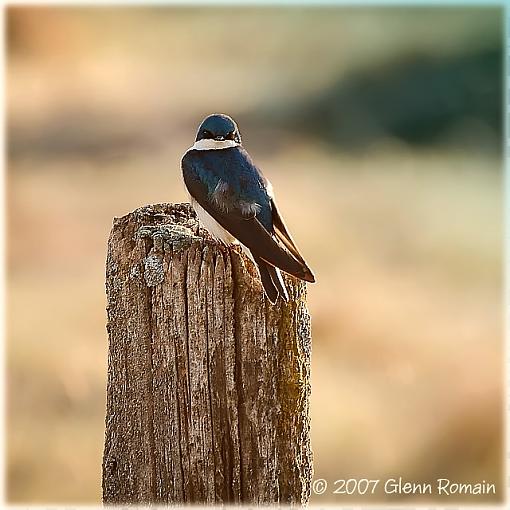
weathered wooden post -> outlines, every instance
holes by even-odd
[[[306,503],[309,497],[312,472],[312,458],[309,435],[310,358],[310,320],[305,301],[306,289],[303,283],[287,278],[290,300],[272,305],[266,301],[251,262],[235,248],[226,248],[211,240],[198,225],[189,204],[145,206],[115,221],[109,238],[106,275],[109,344],[106,431],[103,465],[103,502],[108,503]]]

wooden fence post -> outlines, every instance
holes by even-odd
[[[272,305],[264,299],[253,265],[237,248],[226,248],[213,241],[198,225],[189,204],[161,204],[143,207],[121,218],[115,218],[108,244],[106,280],[109,345],[106,428],[103,464],[103,502],[108,503],[307,503],[310,493],[312,462],[309,434],[310,358],[310,320],[306,305],[306,289],[303,283],[287,277],[290,300]]]

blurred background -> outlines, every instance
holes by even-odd
[[[108,340],[105,328],[104,266],[107,240],[113,217],[121,216],[144,204],[187,201],[180,175],[180,157],[192,143],[200,120],[211,112],[226,112],[238,120],[246,147],[274,186],[285,218],[319,282],[308,287],[313,325],[312,421],[315,479],[400,477],[424,483],[442,477],[465,483],[485,480],[499,485],[496,497],[449,497],[448,503],[498,501],[503,495],[502,195],[502,8],[373,8],[339,8],[25,7],[7,8],[7,109],[8,325],[7,496],[12,503],[100,503]],[[314,504],[383,501],[383,495],[351,497],[329,494],[311,497]],[[387,496],[385,502],[420,503],[419,496]]]

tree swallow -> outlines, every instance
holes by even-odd
[[[207,117],[199,127],[194,145],[184,154],[181,164],[184,182],[199,220],[212,236],[226,245],[238,243],[257,266],[266,297],[274,304],[279,296],[288,301],[288,295],[280,271],[309,282],[315,282],[314,276],[301,255],[286,227],[277,208],[271,184],[262,174],[243,147],[238,127],[231,117],[221,114],[214,114]]]

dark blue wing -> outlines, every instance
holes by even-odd
[[[279,245],[272,236],[273,232],[271,200],[266,191],[263,178],[258,170],[240,150],[231,149],[204,151],[188,151],[182,159],[182,169],[185,185],[192,196],[221,226],[242,243],[257,257],[290,274],[308,281],[313,281],[313,276],[307,267]],[[232,196],[221,201],[214,198],[214,194],[221,182],[227,183],[231,188]],[[258,203],[260,207],[256,214],[246,214],[241,203],[246,200]],[[231,166],[236,163],[242,162],[239,167]]]
[[[248,154],[240,147],[222,149],[220,150],[191,150],[183,157],[183,163],[191,166],[206,188],[210,202],[225,212],[244,217],[251,217],[256,216],[269,232],[273,232],[271,205],[271,200],[267,193],[263,177],[251,160]]]

